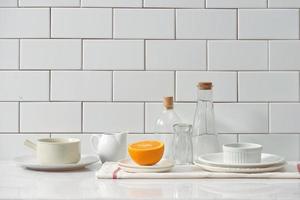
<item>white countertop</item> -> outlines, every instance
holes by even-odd
[[[32,200],[37,199],[86,199],[84,200],[93,199],[166,199],[226,199],[230,200],[235,199],[241,200],[260,199],[266,200],[270,199],[283,200],[300,200],[300,180],[248,179],[212,179],[150,180],[104,180],[96,179],[95,171],[100,165],[96,165],[80,171],[66,172],[48,172],[32,171],[20,168],[11,161],[0,161],[0,199],[20,199],[24,200],[28,199]]]

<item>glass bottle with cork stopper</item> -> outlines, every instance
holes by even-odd
[[[163,98],[163,109],[161,113],[157,119],[156,122],[154,129],[154,133],[159,134],[158,137],[163,143],[164,141],[165,148],[163,158],[166,159],[173,160],[172,155],[173,155],[172,150],[172,145],[174,133],[173,125],[181,122],[181,120],[174,110],[173,96],[168,96]]]
[[[198,89],[197,104],[193,122],[193,131],[192,133],[193,137],[192,142],[193,140],[193,161],[197,160],[200,155],[208,153],[214,153],[219,152],[220,148],[219,145],[218,136],[215,129],[214,107],[213,104],[213,94],[212,90],[213,86],[212,82],[199,82],[197,86]]]

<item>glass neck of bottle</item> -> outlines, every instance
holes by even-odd
[[[198,89],[198,95],[197,100],[200,101],[208,101],[212,102],[212,99],[213,95],[212,90],[204,90]]]

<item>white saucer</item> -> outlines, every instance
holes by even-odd
[[[285,163],[285,161],[283,157],[276,155],[271,154],[267,154],[263,153],[261,158],[261,162],[259,163],[253,163],[233,164],[228,164],[223,162],[223,154],[222,152],[220,153],[216,153],[206,154],[198,157],[198,161],[197,162],[198,164],[202,164],[209,165],[217,167],[234,168],[259,168],[270,167],[276,165],[281,165]]]
[[[35,156],[31,155],[29,156],[21,156],[14,159],[17,164],[22,167],[34,170],[47,171],[64,171],[75,170],[83,168],[88,165],[98,162],[99,160],[98,156],[94,155],[81,155],[81,159],[78,163],[72,164],[68,164],[50,165],[40,164],[37,160]]]
[[[139,165],[134,162],[130,159],[124,159],[119,161],[119,166],[130,168],[147,169],[154,169],[169,168],[174,166],[174,163],[172,161],[164,159],[160,160],[159,162],[154,165],[148,166]]]
[[[208,165],[196,162],[195,161],[195,165],[198,166],[207,171],[216,172],[234,173],[256,173],[271,172],[276,171],[284,167],[285,165],[286,164],[275,165],[267,167],[257,168],[237,168],[227,167],[223,167]]]
[[[145,166],[139,165],[135,163],[130,159],[119,160],[119,165],[121,169],[127,172],[136,173],[148,173],[161,172],[165,172],[171,170],[174,165],[175,164],[171,161],[163,159],[156,164],[151,166]]]

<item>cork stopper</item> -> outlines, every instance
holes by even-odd
[[[199,82],[197,86],[199,88],[197,89],[204,90],[211,90],[213,86],[212,83],[213,82]]]
[[[163,102],[164,107],[167,109],[173,109],[173,97],[171,96],[167,96],[169,97],[164,97]]]

